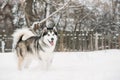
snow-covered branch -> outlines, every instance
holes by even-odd
[[[1,9],[2,11],[7,4],[7,1],[6,1],[2,4]]]
[[[71,0],[70,0],[66,3],[60,8],[51,14],[47,17],[41,21],[40,22],[38,21],[34,22],[31,27],[33,30],[35,25],[36,24],[41,25],[43,23],[53,16],[57,13],[64,9],[69,5]]]

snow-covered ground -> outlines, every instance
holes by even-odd
[[[20,72],[17,68],[17,61],[16,57],[14,53],[1,53],[0,56],[0,80],[120,80],[120,50],[115,50],[115,49],[113,50],[104,50],[100,51],[86,52],[57,52],[55,53],[53,62],[50,69],[48,70],[43,70],[38,67],[41,65],[38,65],[37,61],[33,61],[31,65],[33,65],[28,69],[24,69],[21,71]]]

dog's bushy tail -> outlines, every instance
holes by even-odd
[[[32,36],[36,36],[35,35],[29,28],[23,28],[19,29],[15,30],[15,31],[12,36],[13,36],[13,45],[12,46],[13,50],[14,50],[17,44],[20,40],[25,40]]]

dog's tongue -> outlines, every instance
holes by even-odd
[[[54,43],[52,40],[50,43],[53,47]]]

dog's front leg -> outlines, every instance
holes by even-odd
[[[48,70],[48,62],[46,60],[42,60],[42,69],[44,70]]]
[[[49,69],[52,63],[52,59],[49,58],[43,62],[44,66],[45,71],[46,70],[50,70]]]

